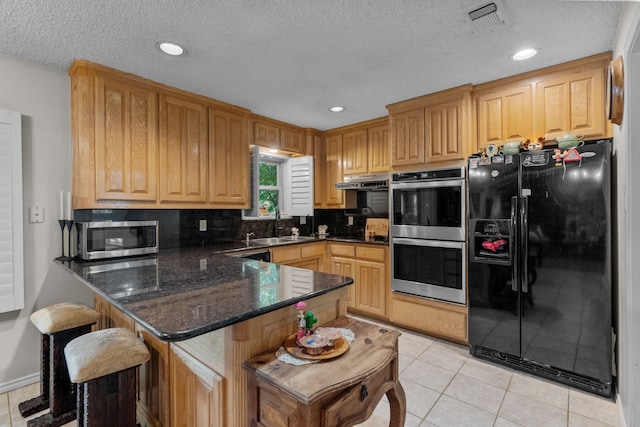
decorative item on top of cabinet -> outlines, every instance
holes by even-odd
[[[610,64],[607,68],[606,83],[606,108],[607,116],[612,123],[619,125],[622,123],[624,104],[624,70],[623,59],[621,55],[618,55]]]
[[[274,149],[296,154],[305,154],[306,150],[306,145],[305,130],[285,123],[257,115],[253,115],[253,144],[263,147]]]
[[[233,113],[219,109],[209,108],[209,202],[224,205],[230,208],[249,208],[249,147],[247,143],[247,130],[248,122],[247,115]]]
[[[422,167],[429,164],[463,160],[470,152],[469,142],[470,138],[469,126],[471,114],[471,85],[465,85],[432,94],[393,104],[388,105],[391,142],[391,166],[392,170]]]

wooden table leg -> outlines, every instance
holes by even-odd
[[[405,425],[406,411],[406,397],[403,389],[400,383],[396,382],[394,387],[390,389],[386,394],[390,405],[390,420],[389,427],[402,427]]]

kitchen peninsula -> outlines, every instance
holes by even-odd
[[[140,370],[138,417],[145,425],[189,425],[246,426],[246,374],[241,367],[244,361],[267,350],[277,348],[297,327],[295,302],[304,300],[322,324],[347,314],[347,286],[354,282],[351,278],[258,261],[225,256],[205,247],[164,250],[153,256],[94,262],[59,262],[63,267],[78,277],[95,292],[95,308],[104,315],[98,327],[127,327],[136,331],[152,352],[152,360]]]

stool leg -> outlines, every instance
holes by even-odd
[[[49,390],[50,370],[49,359],[50,355],[49,342],[49,336],[46,334],[41,334],[41,348],[40,363],[41,361],[40,395],[31,399],[21,402],[18,406],[20,413],[24,418],[49,408]]]
[[[91,331],[91,325],[85,325],[80,327],[67,330],[48,335],[49,339],[49,379],[48,383],[49,393],[48,392],[50,412],[27,422],[27,427],[56,427],[68,423],[76,418],[76,388],[71,384],[65,357],[64,356],[64,347],[72,340]]]
[[[137,366],[95,379],[82,384],[81,392],[84,400],[84,410],[77,409],[79,413],[83,412],[82,424],[78,418],[79,426],[88,427],[110,427],[114,426],[125,427],[136,427],[136,409],[137,401],[136,386]]]

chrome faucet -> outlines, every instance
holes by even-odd
[[[255,236],[255,233],[253,232],[251,232],[246,234],[246,243],[249,243],[250,241],[250,237]]]
[[[275,212],[275,216],[274,233],[274,237],[278,238],[279,236],[279,227],[278,223],[280,219],[280,212],[278,207],[276,207]]]

